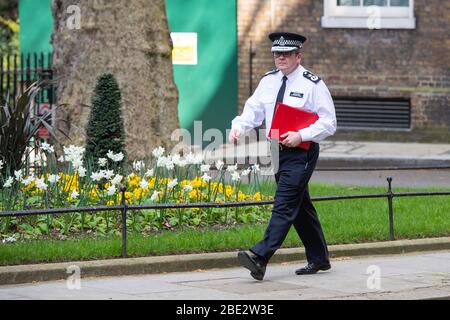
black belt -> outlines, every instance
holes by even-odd
[[[284,145],[281,143],[279,143],[278,146],[279,146],[279,150],[282,151],[297,151],[301,149],[297,147],[289,147],[285,145]]]

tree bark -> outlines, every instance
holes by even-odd
[[[72,140],[67,140],[61,133],[58,140],[66,143],[85,144],[85,128],[90,110],[91,98],[97,77],[104,73],[112,73],[116,78],[122,93],[122,108],[126,138],[126,148],[130,160],[143,158],[149,156],[154,147],[162,145],[168,149],[174,145],[170,140],[170,135],[178,126],[178,92],[174,83],[171,56],[172,49],[165,8],[164,0],[52,0],[52,12],[54,20],[54,28],[52,37],[53,51],[53,66],[57,82],[57,98],[58,104],[56,120],[57,127],[65,132]],[[75,5],[80,11],[79,29],[75,23],[76,13],[70,5]]]

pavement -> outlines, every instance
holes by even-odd
[[[310,182],[320,182],[351,186],[387,186],[386,177],[393,177],[393,187],[413,187],[418,188],[441,187],[450,187],[450,144],[399,143],[383,142],[341,141],[326,141],[320,142],[320,153],[316,168]],[[239,164],[241,168],[247,168],[250,164],[259,163],[262,169],[261,174],[268,179],[273,179],[273,170],[264,170],[271,166],[270,144],[266,141],[250,142],[245,143],[242,141],[235,145],[226,144],[214,151],[205,152],[205,160],[213,162],[220,159],[227,164]],[[446,167],[445,169],[399,170],[394,168],[409,168],[426,167]],[[360,171],[348,171],[332,170],[330,169],[352,168],[364,169]],[[368,168],[377,168],[373,171],[367,171]],[[388,167],[390,170],[381,170]]]
[[[108,300],[113,299],[128,300],[304,300],[308,299],[353,300],[396,299],[418,300],[429,299],[450,300],[450,251],[433,252],[357,258],[345,257],[332,259],[332,270],[311,275],[298,276],[294,274],[294,269],[304,265],[302,261],[269,264],[263,281],[257,281],[251,278],[248,271],[242,268],[213,269],[209,270],[199,269],[192,272],[177,272],[148,275],[77,279],[72,275],[66,280],[32,284],[0,286],[0,300],[45,300],[49,299],[64,300],[78,299],[89,300]],[[196,305],[191,301],[189,305]]]
[[[335,141],[325,141],[321,143],[321,156],[320,160],[323,168],[327,165],[334,166],[344,166],[347,164],[363,166],[450,166],[450,144],[401,143],[381,142]]]
[[[326,140],[320,143],[321,151],[319,156],[318,165],[319,168],[335,167],[374,167],[413,166],[450,166],[450,144],[401,143],[383,142],[345,141],[336,141]],[[237,145],[226,144],[221,146],[216,150],[206,152],[206,158],[213,160],[222,159],[226,163],[234,164],[235,162],[242,163],[257,159],[262,165],[270,163],[269,157],[270,153],[269,143],[265,140],[257,142],[249,142],[242,138]]]
[[[397,143],[341,141],[323,141],[321,145],[321,150],[316,170],[311,178],[312,182],[332,183],[341,185],[362,186],[387,186],[386,177],[393,177],[392,188],[401,187],[425,188],[436,187],[450,187],[450,144]],[[331,168],[372,168],[401,167],[434,167],[448,167],[444,170],[401,170],[351,171],[325,171]]]
[[[0,285],[18,284],[66,279],[73,268],[80,271],[82,277],[92,277],[115,276],[172,272],[194,271],[198,269],[230,268],[239,266],[237,258],[237,252],[218,252],[216,253],[209,253],[131,258],[87,261],[75,261],[60,263],[2,266],[0,268]],[[450,250],[450,237],[441,237],[439,238],[432,238],[409,240],[401,240],[354,244],[330,245],[329,250],[332,259],[346,257],[351,257],[375,255],[402,254],[406,253]],[[296,261],[301,261],[306,259],[304,248],[284,248],[278,250],[270,261],[274,263],[282,263]]]

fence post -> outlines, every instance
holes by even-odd
[[[122,196],[121,202],[122,208],[121,212],[122,216],[122,257],[126,259],[127,254],[126,247],[127,236],[126,223],[126,218],[127,208],[125,195],[126,187],[122,186],[120,189]]]
[[[388,184],[388,190],[387,195],[388,199],[389,215],[390,238],[391,242],[393,240],[395,240],[394,235],[394,231],[393,212],[393,197],[392,186],[391,184],[393,179],[391,178],[393,177],[389,177],[387,178]]]

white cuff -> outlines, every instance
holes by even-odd
[[[306,128],[299,130],[300,136],[301,134],[302,141],[312,141],[313,137],[310,128]]]

